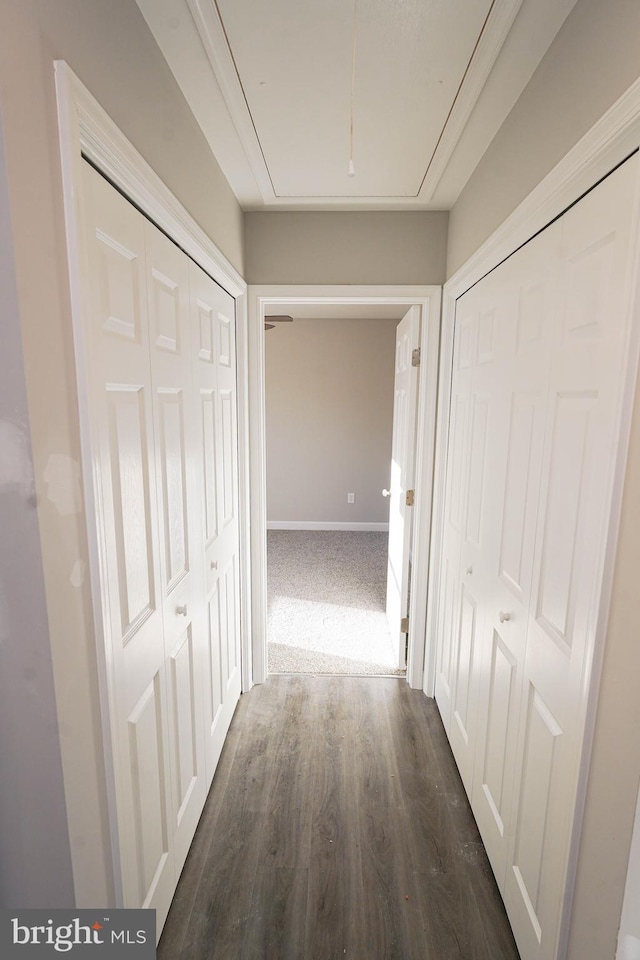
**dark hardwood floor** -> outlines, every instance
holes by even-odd
[[[435,703],[397,679],[289,675],[273,677],[241,698],[158,949],[159,960],[419,960],[517,960],[518,955],[499,894],[444,733]]]

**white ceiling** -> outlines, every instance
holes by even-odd
[[[577,0],[136,0],[235,193],[244,209],[449,209]],[[353,156],[356,176],[348,176],[353,75]]]

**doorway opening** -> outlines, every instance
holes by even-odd
[[[405,651],[394,642],[385,612],[386,608],[390,501],[382,493],[392,485],[390,463],[392,443],[396,328],[407,309],[404,305],[327,305],[272,304],[265,318],[265,365],[267,480],[267,631],[269,672],[338,673],[374,675],[405,675]]]
[[[252,436],[252,461],[253,681],[262,683],[269,671],[405,675],[412,686],[422,688],[425,657],[426,588],[428,576],[440,296],[439,287],[249,287]],[[396,327],[409,315],[412,332],[402,347],[416,387],[411,399],[403,386],[398,402]],[[412,471],[397,474],[398,446],[392,450],[392,435],[413,402],[415,414],[402,454],[412,453]],[[362,353],[382,356],[387,345],[386,385],[376,393],[376,382],[382,387],[380,371],[352,359]],[[397,598],[392,631],[387,616],[390,586],[406,592],[404,600]],[[395,514],[394,481],[406,515],[389,534],[389,522]],[[265,333],[265,321],[274,316],[294,316],[293,322],[277,322]],[[326,451],[339,434],[334,464],[326,463]],[[401,544],[400,560],[390,561],[389,544]],[[364,349],[358,334],[373,341],[376,326],[380,342]],[[312,373],[324,386],[313,395]],[[416,351],[420,351],[421,366],[410,367]],[[345,357],[345,338],[351,342],[352,357]],[[324,405],[322,426],[317,416],[319,403]],[[408,597],[410,555],[413,587]],[[274,642],[269,659],[268,640]],[[349,418],[351,431],[342,428]]]

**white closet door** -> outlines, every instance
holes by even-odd
[[[478,737],[478,700],[483,637],[487,618],[487,597],[498,551],[495,533],[495,513],[500,501],[498,489],[502,437],[504,433],[506,376],[513,345],[509,324],[509,293],[497,298],[490,277],[466,303],[463,310],[463,330],[466,317],[472,315],[474,319],[474,346],[471,365],[467,451],[463,467],[465,487],[460,546],[459,587],[459,623],[454,662],[450,730],[450,741],[467,791],[471,796]]]
[[[170,787],[171,741],[163,621],[164,594],[161,561],[161,545],[157,521],[157,484],[155,460],[144,221],[140,214],[88,165],[84,164],[88,264],[87,341],[90,387],[90,413],[95,455],[95,484],[103,580],[102,591],[109,672],[121,866],[125,906],[155,907],[160,930],[173,896],[175,873]]]
[[[447,730],[475,815],[503,896],[523,960],[553,960],[557,956],[560,915],[566,888],[569,850],[599,607],[619,429],[630,285],[630,234],[638,159],[632,158],[553,224],[461,297],[457,309],[440,597],[440,641],[436,694]]]
[[[198,402],[198,423],[202,438],[199,468],[202,472],[203,520],[199,546],[204,562],[206,589],[205,629],[206,634],[205,733],[208,780],[212,778],[241,689],[240,654],[239,538],[235,310],[234,299],[194,264],[190,265],[191,318],[194,371]]]
[[[435,695],[445,728],[450,736],[452,717],[452,706],[456,684],[460,612],[460,567],[468,478],[468,433],[470,418],[472,379],[477,336],[477,313],[473,304],[469,309],[463,308],[457,313],[453,360],[453,371],[448,438],[445,504],[438,598],[438,648],[437,653]]]
[[[477,661],[478,699],[476,758],[472,792],[473,809],[499,885],[503,890],[508,850],[520,703],[531,592],[531,584],[553,332],[557,310],[560,227],[557,223],[526,245],[464,297],[478,300],[485,316],[492,319],[493,335],[501,344],[492,346],[493,356],[484,366],[485,391],[491,398],[489,420],[481,552],[476,564],[482,575],[479,586],[483,613],[481,655]]]
[[[199,493],[198,449],[201,440],[195,417],[196,411],[193,383],[189,299],[189,262],[183,252],[152,224],[145,220],[146,259],[157,478],[161,584],[163,607],[165,656],[168,688],[171,789],[169,812],[175,848],[176,874],[181,871],[205,801],[207,786],[204,748],[203,709],[203,682],[206,651],[201,611],[203,593],[202,558],[198,546],[201,528],[201,499]]]
[[[90,388],[89,419],[95,454],[94,471],[115,777],[116,800],[124,906],[156,908],[159,935],[199,819],[240,690],[240,604],[235,329],[234,300],[86,163],[83,175],[88,257],[86,342]]]
[[[386,614],[391,636],[395,640],[398,666],[402,668],[406,666],[406,633],[401,630],[401,619],[408,616],[409,592],[409,574],[413,508],[406,503],[407,491],[414,487],[414,472],[418,387],[418,368],[412,365],[413,351],[420,346],[420,313],[418,307],[412,307],[398,325],[396,331],[392,451],[390,478],[389,525],[386,603]]]
[[[602,582],[605,536],[610,514],[614,459],[618,445],[619,413],[627,324],[626,305],[629,299],[630,235],[633,193],[639,165],[635,156],[562,217],[560,314],[555,325],[539,513],[517,753],[518,765],[505,900],[523,960],[551,960],[556,956],[559,918],[567,872],[567,859],[588,692],[587,679],[593,653]]]

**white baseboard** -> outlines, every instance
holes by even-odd
[[[266,525],[268,530],[312,530],[361,531],[384,532],[388,531],[389,527],[388,523],[362,522],[312,521],[268,521]]]

